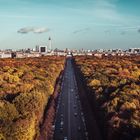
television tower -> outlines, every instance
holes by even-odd
[[[51,37],[49,37],[48,41],[49,39],[49,49],[51,52],[52,48],[52,44]]]

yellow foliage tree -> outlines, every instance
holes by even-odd
[[[100,80],[94,79],[90,81],[89,86],[94,87],[102,85],[101,84]]]

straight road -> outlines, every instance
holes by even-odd
[[[86,130],[86,128],[84,116],[82,110],[78,92],[77,87],[77,83],[76,83],[74,71],[71,62],[71,58],[67,58],[66,67],[64,73],[63,80],[61,88],[61,92],[58,101],[57,111],[56,114],[56,118],[54,126],[55,131],[54,132],[54,140],[88,140],[88,134]]]

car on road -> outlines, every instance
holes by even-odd
[[[63,132],[63,127],[61,125],[60,130],[60,132]]]
[[[79,131],[81,131],[81,127],[79,125],[78,130]]]
[[[63,127],[64,123],[62,120],[60,123],[60,131],[62,132],[63,131]]]
[[[55,125],[52,125],[52,130],[55,130]]]
[[[75,118],[77,115],[77,113],[74,113]]]
[[[75,91],[73,90],[75,89],[71,89],[71,92]]]
[[[64,140],[68,140],[67,137],[64,137]]]
[[[63,126],[64,122],[62,121],[61,120],[60,125]]]
[[[85,132],[85,135],[88,136],[88,132]]]

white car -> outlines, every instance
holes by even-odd
[[[80,125],[78,128],[78,131],[82,130],[81,129]]]
[[[64,122],[62,121],[61,120],[60,125],[63,126]]]
[[[52,129],[55,130],[55,125],[52,125]]]
[[[74,116],[77,116],[77,113],[74,113]]]
[[[85,135],[88,136],[88,132],[85,132]]]
[[[64,140],[68,140],[67,137],[64,137]]]
[[[71,89],[71,93],[72,92],[75,90]]]

